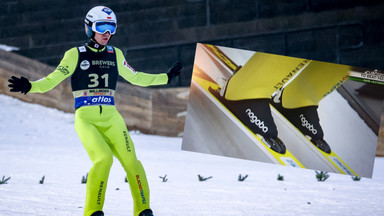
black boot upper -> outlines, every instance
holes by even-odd
[[[153,213],[151,209],[145,209],[147,210],[143,210],[139,215],[140,216],[153,216]]]
[[[90,216],[104,216],[104,213],[101,211],[97,211],[95,212]]]

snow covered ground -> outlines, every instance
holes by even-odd
[[[170,216],[177,215],[192,216],[275,215],[384,215],[384,158],[376,158],[373,179],[363,178],[359,181],[354,181],[348,176],[331,173],[329,179],[324,182],[317,182],[314,170],[306,170],[256,162],[181,151],[182,139],[147,135],[131,132],[131,136],[135,144],[137,153],[146,170],[151,190],[151,206],[156,216]],[[82,215],[85,195],[85,184],[81,184],[81,180],[91,167],[91,163],[74,129],[74,115],[38,105],[25,103],[11,97],[0,95],[0,177],[11,177],[7,184],[0,184],[0,215],[23,216],[55,216]],[[132,201],[128,184],[124,182],[125,173],[116,159],[110,175],[104,210],[106,216],[132,215]],[[249,174],[248,178],[243,183],[237,180],[239,174]],[[213,178],[203,182],[198,181],[197,174]],[[168,181],[163,183],[159,176],[167,175]],[[277,181],[278,174],[285,176],[283,181]],[[44,184],[39,184],[39,180],[45,175]]]

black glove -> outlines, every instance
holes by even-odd
[[[181,70],[183,66],[181,61],[178,61],[172,65],[169,69],[167,73],[168,77],[168,85],[171,81],[171,80],[178,76],[180,74],[180,70]]]
[[[28,80],[28,79],[24,77],[18,78],[14,76],[12,76],[8,81],[10,84],[7,86],[11,88],[10,91],[13,92],[20,92],[24,94],[28,93],[29,92],[31,88],[31,84]]]

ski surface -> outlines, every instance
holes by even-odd
[[[285,141],[287,147],[305,164],[307,168],[318,169],[317,164],[313,164],[314,158],[311,156],[316,155],[327,168],[321,169],[324,171],[331,171],[337,173],[345,174],[355,176],[357,176],[356,172],[349,167],[335,152],[333,149],[330,154],[324,152],[319,149],[305,136],[288,120],[276,109],[271,105],[271,110],[276,124],[278,128],[279,134],[283,141]],[[292,143],[292,136],[295,140]],[[297,145],[291,145],[294,142]],[[308,150],[303,150],[304,147]],[[312,154],[308,154],[309,151]],[[304,151],[306,155],[304,155]]]

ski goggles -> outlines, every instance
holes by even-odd
[[[108,30],[111,35],[112,35],[116,33],[116,29],[117,27],[116,23],[112,22],[103,21],[101,22],[96,22],[92,25],[92,29],[93,31],[101,34],[105,34]]]

